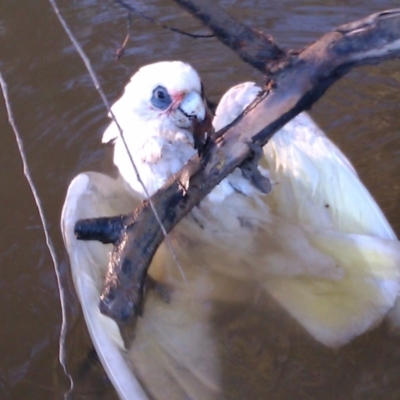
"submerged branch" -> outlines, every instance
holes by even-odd
[[[152,198],[154,206],[165,228],[168,232],[224,178],[251,156],[252,151],[246,143],[253,142],[261,146],[265,145],[275,132],[302,111],[310,108],[329,87],[353,67],[375,63],[400,56],[400,9],[375,14],[361,20],[342,26],[327,34],[297,54],[274,53],[274,43],[267,45],[268,51],[261,53],[246,50],[246,54],[240,53],[243,49],[239,49],[238,54],[249,63],[255,66],[266,65],[268,76],[267,94],[254,107],[228,127],[221,138],[211,145],[202,159],[194,158],[176,175],[165,184]],[[100,305],[101,311],[119,322],[127,321],[132,315],[140,314],[145,279],[151,260],[164,236],[149,204],[146,200],[141,206],[130,215],[118,219],[118,236],[113,225],[108,237],[114,245]],[[211,24],[205,17],[204,22],[218,35],[225,28],[224,34],[231,35],[225,16],[219,22],[215,13]],[[93,229],[98,236],[98,220],[78,221],[75,230],[89,239],[88,232]],[[181,4],[197,6],[196,15],[203,15],[208,1],[176,1]],[[268,66],[268,54],[272,51],[272,57],[276,54],[282,65],[272,73]],[[244,39],[249,44],[258,40],[250,35]],[[230,47],[237,39],[223,41]]]

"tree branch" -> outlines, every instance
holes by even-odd
[[[252,141],[260,145],[265,145],[274,133],[299,113],[309,108],[322,96],[325,90],[353,67],[375,63],[400,56],[400,9],[378,13],[361,20],[342,26],[327,34],[297,54],[285,55],[286,62],[274,72],[267,70],[269,78],[266,94],[247,112],[239,118],[224,131],[223,138],[210,146],[206,155],[203,159],[194,158],[152,197],[153,202],[166,230],[169,231],[223,179],[252,154],[246,142]],[[133,315],[140,314],[145,277],[152,258],[164,238],[161,230],[146,200],[141,206],[130,215],[117,218],[117,226],[105,218],[78,221],[75,228],[78,239],[88,239],[88,232],[101,230],[101,238],[114,244],[100,304],[100,310],[120,323],[126,321]],[[259,43],[259,36],[250,34],[244,38],[246,45],[237,49],[238,37],[225,38],[224,43],[233,48],[245,60],[255,66],[268,65],[268,52],[276,55],[271,44],[265,45],[271,49],[261,53],[254,50],[249,43]],[[209,6],[209,1],[191,1],[175,0],[187,8],[191,7],[220,38],[222,32],[231,37],[231,30],[225,26],[231,19],[222,11],[207,19],[203,8]],[[216,13],[214,4],[211,9]]]
[[[264,73],[269,69],[268,65],[273,64],[283,58],[286,59],[286,52],[277,46],[272,38],[262,33],[257,31],[238,21],[218,6],[214,0],[175,0],[175,2],[184,8],[211,30],[220,41],[233,50],[243,60]]]

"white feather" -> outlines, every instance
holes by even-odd
[[[75,288],[79,298],[86,323],[94,346],[104,368],[122,400],[143,400],[148,399],[131,370],[127,368],[125,356],[126,351],[117,325],[113,320],[101,314],[98,306],[99,302],[99,295],[102,291],[103,279],[107,267],[109,247],[96,242],[83,242],[76,239],[73,232],[75,222],[81,218],[115,215],[115,209],[127,212],[132,205],[132,198],[126,192],[123,185],[117,183],[104,175],[91,172],[78,175],[70,184],[61,216],[61,226],[65,244],[69,254],[71,270],[74,281]]]
[[[263,149],[271,178],[275,183],[271,195],[265,200],[273,216],[282,218],[283,223],[266,222],[257,239],[266,256],[264,264],[253,257],[254,262],[262,268],[266,264],[266,271],[271,262],[277,266],[276,274],[265,279],[264,287],[318,340],[329,346],[341,345],[377,324],[395,304],[399,292],[400,264],[400,246],[395,234],[379,207],[360,180],[350,162],[324,134],[307,114],[303,113],[292,120],[279,131]],[[270,244],[276,236],[282,245],[282,252],[288,252],[296,244],[303,235],[312,248],[330,258],[344,273],[339,279],[327,280],[305,270],[307,276],[290,277],[285,275],[285,262],[281,259],[270,260]],[[250,103],[260,89],[250,82],[231,88],[222,99],[216,112],[216,123],[218,128],[234,119],[239,112]],[[304,253],[310,264],[310,269],[314,268],[310,250],[303,243],[294,250],[298,252],[297,259],[292,262],[299,264]],[[286,232],[282,230],[288,221],[298,228],[291,228]],[[295,232],[294,238],[289,231]]]

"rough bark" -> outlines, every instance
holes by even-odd
[[[269,66],[282,59],[286,59],[286,52],[276,45],[273,38],[251,28],[237,20],[222,9],[212,0],[175,0],[176,3],[183,7],[210,29],[221,42],[236,52],[239,57],[265,74]]]
[[[153,202],[166,230],[169,231],[224,178],[252,155],[246,142],[251,141],[261,146],[265,145],[275,132],[299,113],[310,108],[329,87],[353,67],[376,63],[386,59],[400,57],[400,9],[384,11],[355,22],[340,27],[328,33],[303,50],[286,52],[276,46],[272,39],[259,34],[231,17],[209,0],[175,0],[211,29],[222,42],[233,49],[242,59],[268,75],[265,93],[250,109],[223,132],[223,140],[218,140],[209,147],[205,157],[192,159],[181,171],[164,185],[152,198]],[[139,313],[147,270],[154,254],[164,238],[162,232],[147,201],[130,215],[114,219],[88,220],[77,221],[76,234],[79,239],[95,239],[114,243],[104,290],[100,302],[101,311],[120,323]]]

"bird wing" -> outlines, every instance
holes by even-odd
[[[335,347],[345,344],[358,335],[377,325],[394,305],[399,291],[399,281],[400,249],[398,243],[369,236],[345,234],[337,231],[317,231],[309,237],[316,248],[331,256],[344,271],[344,276],[338,280],[321,279],[308,276],[288,277],[270,276],[264,280],[263,285],[270,294],[318,340],[328,346]]]
[[[131,399],[144,400],[148,398],[133,373],[127,366],[124,354],[126,351],[117,324],[111,319],[100,313],[99,306],[99,296],[102,291],[103,283],[103,278],[107,269],[110,247],[94,241],[85,242],[76,240],[74,233],[74,224],[78,219],[102,216],[111,216],[131,210],[136,200],[131,197],[122,183],[99,173],[87,172],[81,174],[74,178],[69,187],[61,216],[61,227],[65,244],[69,255],[72,274],[76,291],[79,298],[84,316],[91,338],[102,364],[121,398],[125,400]]]
[[[332,141],[327,137],[307,114],[303,113],[296,117],[282,128],[265,147],[264,152],[273,179],[282,180],[284,184],[290,186],[294,196],[299,204],[296,218],[303,223],[320,224],[316,220],[315,215],[307,215],[306,211],[307,207],[306,203],[311,201],[315,209],[326,209],[335,228],[344,232],[366,234],[389,239],[396,239],[396,235],[376,202],[359,178],[354,168],[346,157]],[[290,210],[283,210],[284,203],[281,208],[284,214]]]
[[[185,266],[186,282],[182,280],[169,249],[161,244],[148,273],[171,292],[167,301],[155,291],[149,291],[146,297],[146,307],[143,317],[138,319],[135,329],[135,337],[130,347],[126,349],[117,323],[99,311],[99,297],[103,289],[103,280],[108,266],[110,246],[94,241],[80,241],[75,238],[74,231],[75,222],[80,219],[129,213],[138,202],[121,179],[117,180],[95,172],[86,172],[75,177],[68,189],[61,217],[61,229],[70,260],[70,265],[75,287],[92,341],[103,366],[122,400],[145,400],[151,393],[151,398],[177,398],[218,399],[221,395],[219,384],[219,363],[211,328],[211,310],[208,302],[210,287],[225,287],[230,280],[221,276],[220,284],[211,276],[202,277],[204,271],[191,267],[196,265],[185,240],[173,239],[181,263]],[[239,297],[234,287],[229,293],[234,298]],[[179,234],[181,239],[184,237],[184,229]]]
[[[273,185],[272,193],[265,198],[267,217],[259,215],[264,224],[257,237],[259,251],[248,255],[248,263],[270,272],[263,280],[263,287],[318,340],[329,346],[341,345],[378,323],[394,305],[399,291],[400,247],[394,232],[377,204],[360,180],[352,165],[344,155],[324,134],[307,114],[300,114],[277,133],[264,148],[265,160]],[[260,90],[254,84],[247,82],[232,89],[223,97],[216,111],[216,123],[218,128],[234,119]],[[316,276],[311,270],[317,270],[323,261],[332,272],[335,265],[342,271],[342,277]],[[300,263],[310,264],[301,274],[290,276],[290,269],[296,270]],[[280,257],[271,257],[276,247],[274,241],[281,245]],[[334,262],[330,267],[328,261]]]
[[[341,345],[378,323],[395,304],[399,288],[400,247],[394,232],[376,202],[362,183],[351,164],[339,149],[325,136],[319,133],[319,129],[308,116],[302,115],[279,132],[265,148],[265,153],[272,179],[277,182],[274,193],[277,214],[293,219],[303,226],[309,226],[309,241],[319,250],[332,257],[345,273],[344,278],[336,282],[303,278],[268,280],[265,285],[270,294],[276,299],[320,341],[331,346]]]

